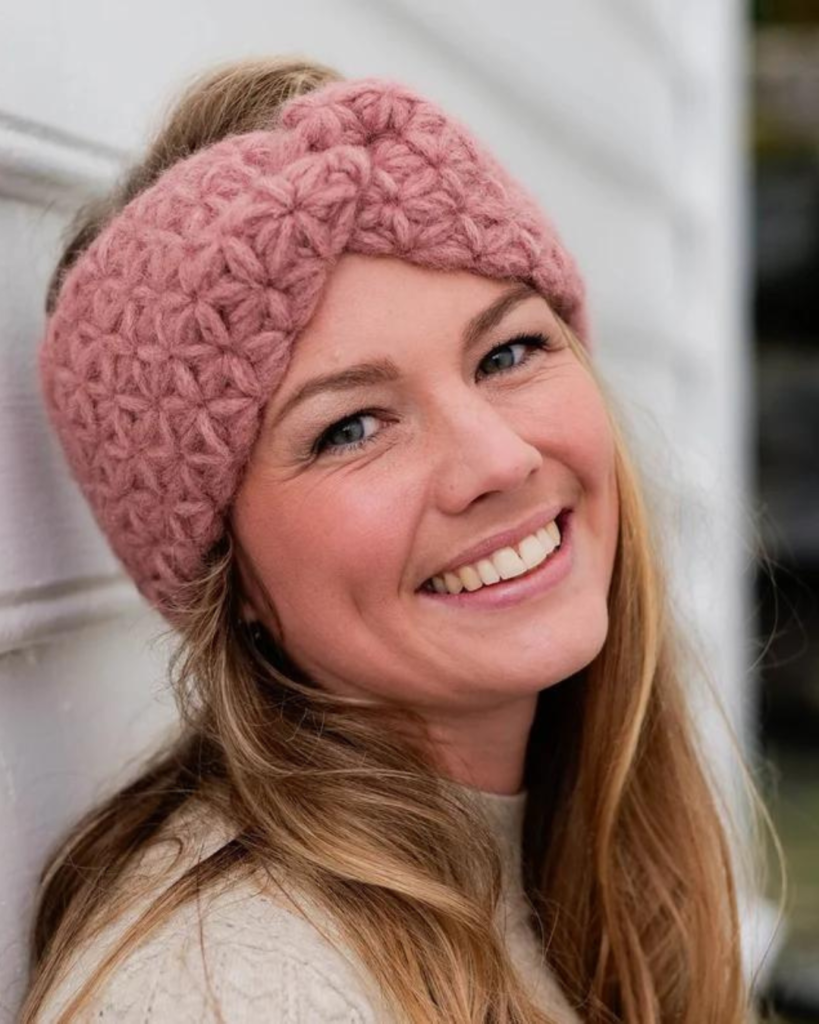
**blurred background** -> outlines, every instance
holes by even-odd
[[[12,1020],[25,980],[33,886],[47,851],[84,809],[127,779],[140,758],[174,728],[175,712],[165,686],[168,650],[163,621],[144,604],[110,552],[70,477],[43,415],[35,372],[45,290],[65,227],[79,203],[105,190],[139,152],[175,95],[195,73],[226,59],[286,53],[313,57],[349,75],[386,75],[412,84],[468,123],[542,203],[588,279],[596,358],[638,454],[668,553],[673,601],[706,671],[691,677],[691,703],[742,849],[753,844],[732,744],[737,743],[763,789],[782,838],[792,889],[778,928],[776,859],[768,881],[742,888],[743,952],[759,1006],[773,1021],[819,1021],[819,372],[814,275],[819,251],[819,0],[686,0],[507,0],[299,0],[298,4],[252,0],[144,0],[137,6],[98,0],[36,0],[6,5],[0,18],[0,699],[0,1021]]]
[[[785,848],[793,892],[789,899],[786,936],[771,985],[771,1000],[788,1020],[819,1020],[819,287],[819,4],[805,0],[758,0],[753,9],[753,65],[750,153],[754,171],[753,208],[753,355],[755,370],[757,504],[763,552],[770,562],[760,564],[756,577],[760,663],[759,737],[771,770],[767,788],[770,807]]]

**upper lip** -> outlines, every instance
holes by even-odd
[[[513,546],[527,536],[535,532],[557,518],[562,511],[567,510],[566,506],[556,505],[531,515],[517,526],[494,534],[463,550],[441,568],[437,569],[434,575],[442,575],[466,564],[473,563],[503,547]],[[424,582],[432,577],[428,576]]]

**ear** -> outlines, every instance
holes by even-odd
[[[256,607],[255,581],[252,573],[248,571],[245,553],[236,536],[231,522],[229,527],[233,541],[233,549],[236,566],[238,570],[238,583],[240,588],[239,603],[239,619],[248,624],[258,620],[260,616]]]
[[[238,583],[240,588],[239,601],[239,618],[249,625],[258,623],[271,631],[271,636],[281,636],[281,628],[275,609],[271,609],[261,584],[235,532],[233,532],[234,552],[238,574]],[[272,619],[271,627],[267,625],[267,620]]]

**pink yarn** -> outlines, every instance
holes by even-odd
[[[275,128],[226,138],[173,165],[111,220],[66,275],[40,351],[40,374],[46,405],[73,472],[111,546],[144,595],[172,622],[182,586],[196,575],[208,550],[223,535],[225,518],[256,440],[265,406],[285,373],[295,340],[312,315],[336,259],[344,252],[396,256],[426,267],[467,270],[493,278],[525,279],[543,294],[583,340],[588,341],[582,281],[573,262],[535,202],[463,125],[405,85],[378,77],[331,83],[286,103]]]

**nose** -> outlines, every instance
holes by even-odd
[[[464,391],[454,398],[450,395],[436,422],[431,444],[434,455],[430,462],[437,505],[442,511],[454,515],[463,511],[479,498],[494,492],[512,491],[522,486],[543,464],[543,457],[538,447],[525,437],[520,422],[513,422],[507,413],[496,408],[483,397],[472,391]]]

